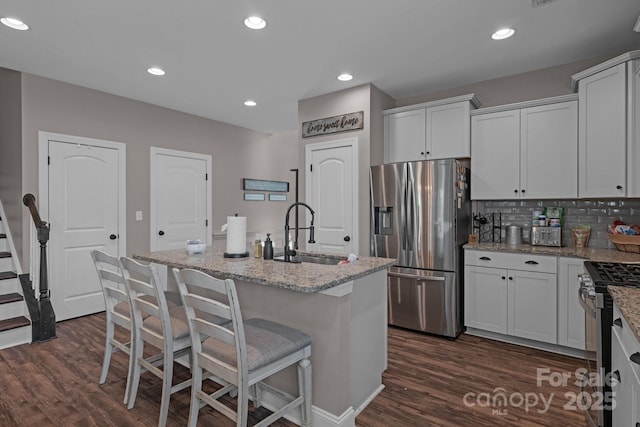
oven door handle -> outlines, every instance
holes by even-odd
[[[578,296],[579,302],[580,304],[587,314],[589,314],[591,317],[596,318],[596,310],[595,308],[590,306],[586,303],[585,294],[586,289],[582,288],[584,287],[579,287],[578,292]]]

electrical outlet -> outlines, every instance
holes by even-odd
[[[142,221],[143,217],[142,215],[142,211],[136,211],[136,221]]]

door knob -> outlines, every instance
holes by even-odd
[[[160,230],[158,233],[158,235],[163,236],[165,234],[164,231]]]
[[[350,240],[350,236],[346,235],[348,236],[345,236],[343,240],[346,242],[349,242]]]
[[[115,240],[117,237],[117,235],[115,234],[111,234],[109,237],[110,240]]]

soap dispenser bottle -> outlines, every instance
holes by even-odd
[[[263,255],[263,259],[268,260],[273,259],[274,256],[273,251],[273,244],[271,239],[270,238],[270,233],[267,233],[267,236],[264,242]]]

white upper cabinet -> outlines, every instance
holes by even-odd
[[[521,109],[520,144],[520,191],[523,198],[537,199],[552,198],[556,199],[571,198],[577,198],[578,182],[578,106],[576,101],[571,101]]]
[[[472,116],[471,121],[472,146],[471,167],[471,199],[494,199],[519,198],[519,164],[520,154],[519,131],[520,119],[518,110],[512,110]]]
[[[392,109],[384,111],[385,163],[422,160],[432,160],[446,158],[460,158],[469,157],[470,153],[469,140],[469,111],[479,104],[472,94],[427,103]]]
[[[418,109],[384,116],[385,136],[385,163],[392,162],[410,161],[424,158],[426,133],[425,120],[426,114],[424,109]]]
[[[640,197],[640,50],[635,50],[611,59],[572,76],[572,89],[579,93],[579,198],[604,197]]]
[[[536,199],[553,198],[557,199],[577,197],[578,163],[578,132],[577,128],[578,114],[577,103],[575,95],[477,110],[471,118],[471,144],[472,148],[471,165],[471,198],[476,199]]]
[[[640,58],[627,63],[628,85],[628,97],[629,101],[628,106],[628,132],[627,136],[628,140],[628,157],[627,172],[628,170],[627,195],[630,197],[640,197]]]
[[[619,65],[580,80],[579,91],[579,196],[584,198],[593,197],[622,197],[626,195],[626,69],[626,64]]]

